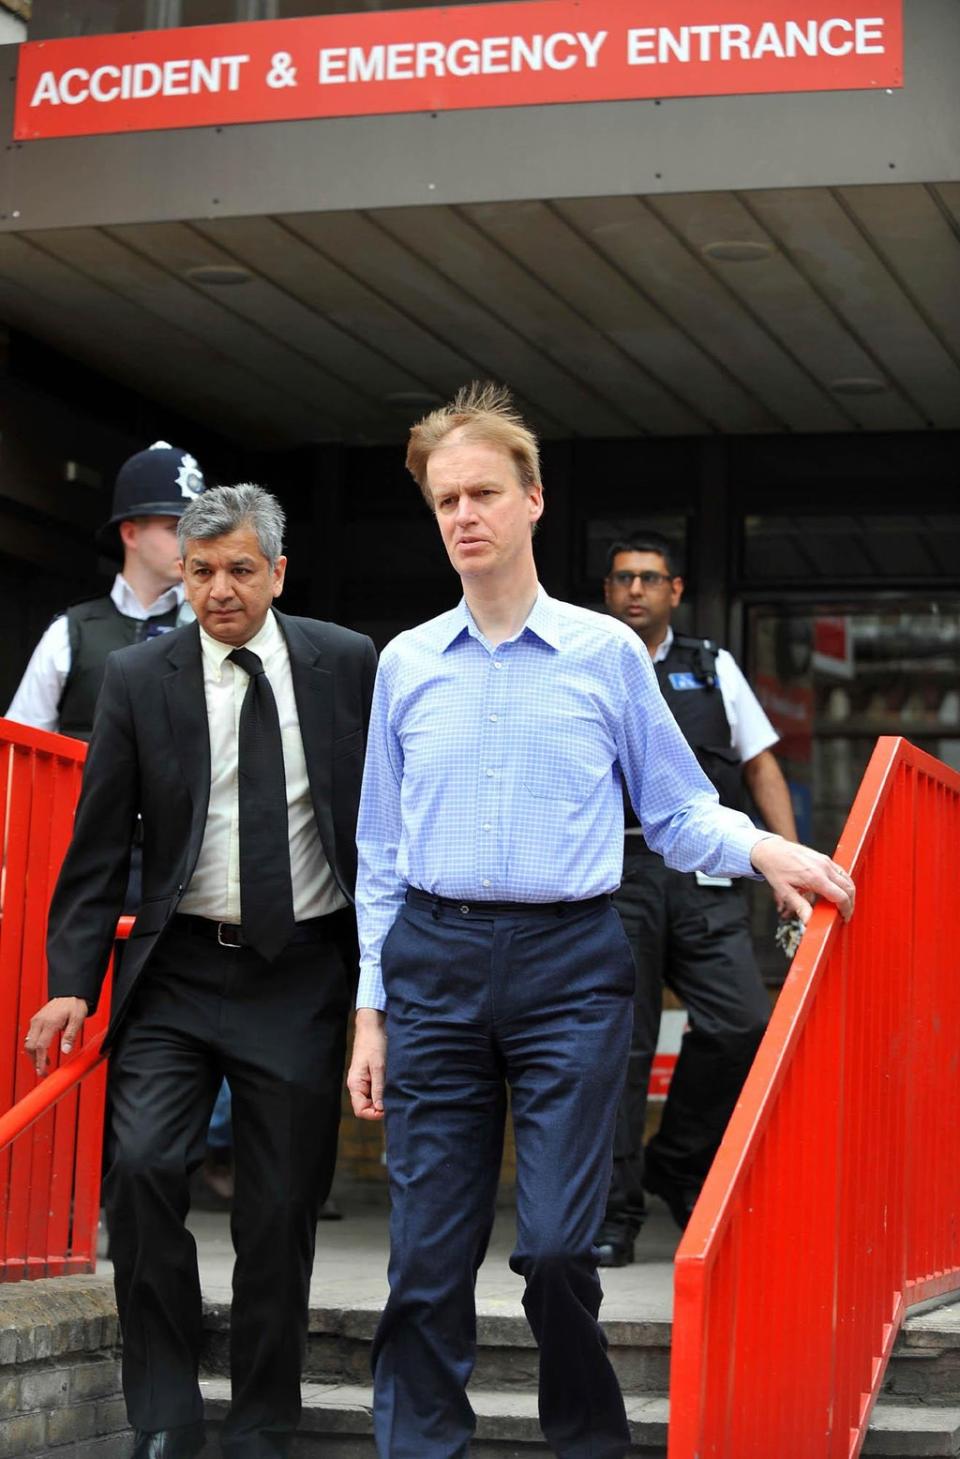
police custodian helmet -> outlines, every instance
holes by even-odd
[[[98,531],[95,539],[100,549],[114,557],[122,556],[118,525],[124,520],[148,516],[182,516],[188,505],[205,490],[204,479],[196,459],[188,453],[163,441],[158,442],[130,457],[120,468],[115,483],[111,517]]]

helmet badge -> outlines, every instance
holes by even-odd
[[[182,496],[190,500],[194,500],[204,491],[204,480],[196,460],[191,454],[185,454],[181,459],[181,464],[176,477],[176,483],[180,490]]]

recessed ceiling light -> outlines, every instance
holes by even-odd
[[[854,396],[869,395],[883,393],[888,389],[887,382],[878,377],[860,377],[854,376],[835,379],[829,382],[829,388],[835,393]]]
[[[442,403],[442,398],[438,393],[425,390],[401,390],[388,393],[385,398],[389,404],[406,407],[424,407],[436,405]]]
[[[186,272],[186,277],[192,282],[203,285],[216,287],[242,284],[251,281],[252,275],[248,270],[240,266],[207,264],[191,267]]]
[[[703,245],[701,252],[713,261],[732,262],[737,263],[759,261],[770,257],[774,250],[770,244],[756,240],[718,240]]]
[[[591,235],[600,238],[616,236],[628,230],[637,228],[635,222],[628,219],[612,219],[592,226],[588,229]]]

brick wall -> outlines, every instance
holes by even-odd
[[[119,1332],[111,1282],[103,1278],[75,1276],[65,1279],[0,1285],[0,1459],[126,1459],[132,1441],[120,1388]]]

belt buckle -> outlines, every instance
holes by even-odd
[[[224,940],[223,935],[223,927],[233,927],[236,924],[229,924],[222,922],[217,922],[217,940],[219,945],[223,947],[238,950],[244,946],[244,942],[229,942]]]

